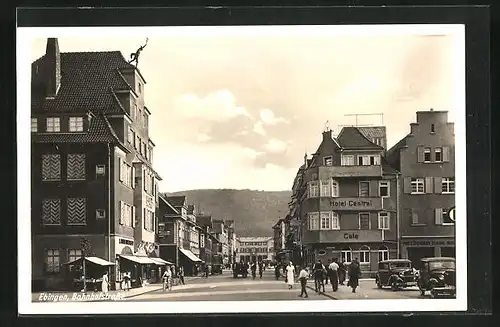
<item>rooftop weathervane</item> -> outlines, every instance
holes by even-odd
[[[143,46],[139,47],[135,53],[131,53],[130,57],[131,57],[130,61],[128,63],[130,64],[134,62],[136,67],[138,66],[138,62],[139,56],[142,51],[146,46],[148,42],[148,38],[146,38],[146,42]]]
[[[331,131],[330,130],[329,124],[330,124],[328,120],[327,120],[325,124],[325,132]]]

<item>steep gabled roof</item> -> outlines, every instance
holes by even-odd
[[[165,197],[164,195],[160,194],[159,193],[159,198],[167,207],[167,214],[174,214],[179,215],[180,213]]]
[[[369,140],[371,140],[375,138],[384,138],[386,135],[386,127],[384,126],[371,126],[369,127],[355,127]]]
[[[130,90],[131,86],[127,83],[119,71],[123,69],[136,69],[133,65],[127,63],[120,51],[112,51],[108,52],[81,52],[61,53],[61,84],[57,95],[52,99],[45,99],[45,96],[37,92],[44,78],[42,68],[45,55],[32,63],[34,75],[32,79],[32,111],[36,113],[51,112],[67,113],[72,112],[85,112],[89,111],[109,114],[124,113],[123,109],[113,96],[113,90]]]
[[[408,134],[404,137],[393,146],[387,151],[387,156],[391,156],[394,152],[399,150],[401,148],[405,146],[406,146],[406,142],[408,138],[412,134]]]
[[[186,201],[186,196],[182,196],[184,195],[180,196],[165,196],[165,198],[173,207],[178,208],[184,206]]]
[[[365,136],[360,131],[357,127],[344,127],[337,138],[342,148],[349,149],[364,149],[383,150],[384,148],[374,143]]]

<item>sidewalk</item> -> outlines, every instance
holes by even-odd
[[[133,297],[163,289],[163,285],[160,283],[144,285],[143,287],[133,288],[128,291],[120,290],[112,290],[107,293],[111,297],[115,296],[119,293],[124,299]],[[79,292],[61,292],[59,291],[55,292],[48,291],[44,292],[40,292],[32,293],[32,302],[51,302],[54,300],[50,300],[45,296],[49,295],[51,298],[56,297],[67,298],[71,299],[74,294],[83,294],[85,293]],[[201,276],[185,276],[185,283],[201,278]],[[175,286],[175,288],[184,288],[184,286],[180,285],[179,286]],[[87,292],[86,295],[90,294],[94,292]],[[99,292],[95,292],[97,295]]]

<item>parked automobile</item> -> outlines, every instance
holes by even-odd
[[[435,298],[441,295],[445,295],[456,296],[456,263],[454,258],[448,257],[431,257],[421,259],[421,268],[419,273],[418,286],[423,297],[427,291],[430,291],[431,297]]]
[[[402,259],[395,259],[391,260],[380,261],[378,267],[378,271],[375,278],[375,281],[378,288],[382,288],[386,286],[390,286],[393,291],[401,290],[399,289],[418,285],[417,284],[417,278],[415,273],[412,267],[410,260]]]
[[[242,278],[247,278],[248,272],[248,271],[244,263],[242,262],[237,262],[239,263],[234,263],[233,266],[232,270],[233,272],[233,277],[236,278],[239,276],[244,277]]]
[[[211,273],[212,275],[219,274],[219,275],[222,274],[223,271],[222,264],[213,264],[212,267]]]

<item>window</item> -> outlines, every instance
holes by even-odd
[[[337,181],[333,180],[331,180],[332,185],[330,186],[332,186],[331,195],[333,197],[338,197],[339,195],[339,185]]]
[[[449,216],[449,208],[443,208],[442,211],[443,218],[442,219],[442,224],[445,225],[453,225],[454,223],[454,222]]]
[[[140,139],[138,135],[136,133],[135,138],[134,147],[137,151],[140,147]]]
[[[125,185],[129,187],[132,187],[132,178],[133,180],[132,171],[132,167],[125,162],[124,160],[120,159],[120,181]]]
[[[96,218],[99,219],[104,219],[106,215],[106,211],[103,209],[96,209]]]
[[[61,176],[61,170],[60,155],[58,154],[46,154],[41,156],[42,162],[42,180],[60,180]]]
[[[435,124],[431,124],[430,129],[431,133],[435,133]]]
[[[132,144],[134,141],[134,131],[129,126],[128,131],[128,135],[127,140],[129,144]]]
[[[96,165],[96,175],[105,175],[105,165]]]
[[[52,117],[46,119],[46,131],[49,132],[60,132],[60,118]]]
[[[68,225],[86,225],[86,198],[68,198],[67,205],[67,221]]]
[[[340,229],[340,221],[339,216],[336,212],[332,212],[331,229],[337,230]]]
[[[61,225],[61,203],[60,199],[44,199],[42,202],[42,225]]]
[[[424,148],[424,162],[427,163],[431,162],[431,148]]]
[[[85,172],[85,162],[86,157],[85,154],[68,154],[67,161],[67,179],[70,180],[85,180],[86,173]]]
[[[321,184],[320,195],[324,197],[329,197],[331,196],[331,192],[332,190],[330,185],[330,181],[328,180],[323,180],[319,183]]]
[[[370,183],[367,181],[361,181],[363,182],[359,182],[359,196],[362,197],[368,197],[369,195],[369,189]]]
[[[37,118],[31,118],[31,132],[37,132],[38,130],[38,123]]]
[[[152,211],[145,209],[144,210],[144,229],[148,231],[154,231],[154,214]]]
[[[312,182],[309,182],[309,196],[310,198],[314,197],[318,197],[318,182],[316,181]]]
[[[445,194],[451,194],[455,193],[455,181],[453,177],[445,177],[447,178],[442,178],[442,193]]]
[[[378,258],[379,262],[382,261],[389,260],[389,251],[387,247],[385,246],[381,246],[378,251]]]
[[[60,271],[60,253],[58,249],[47,249],[45,252],[45,272],[54,273],[56,273]]]
[[[350,248],[345,248],[341,250],[341,257],[342,261],[348,263],[352,261],[352,249]]]
[[[324,157],[323,160],[323,165],[326,166],[332,166],[333,163],[332,156],[326,156],[328,157]]]
[[[411,194],[423,194],[424,192],[424,178],[412,178],[411,181]]]
[[[370,165],[370,156],[360,156],[362,155],[358,156],[358,165]]]
[[[371,156],[369,157],[370,159],[370,165],[380,165],[380,156]]]
[[[390,229],[389,217],[389,213],[387,212],[379,212],[378,215],[378,228],[387,230]]]
[[[68,262],[71,262],[80,259],[82,256],[82,250],[80,249],[68,249]]]
[[[354,156],[352,155],[342,155],[341,160],[341,165],[344,166],[350,166],[354,165]]]
[[[411,220],[413,225],[417,225],[420,224],[419,220],[419,216],[417,211],[413,210],[410,210]]]
[[[133,217],[133,207],[130,205],[124,202],[120,202],[121,207],[120,218],[120,224],[121,224],[125,226],[133,227],[133,223],[135,219],[135,217]]]
[[[360,213],[359,216],[359,229],[364,230],[369,230],[370,228],[370,214],[368,213]]]
[[[141,83],[139,83],[137,84],[137,88],[139,95],[142,91],[142,87]]]
[[[382,197],[389,197],[390,195],[390,185],[389,181],[380,181],[379,184],[379,196]]]
[[[318,230],[319,228],[319,214],[317,213],[309,213],[309,230]]]
[[[133,110],[132,119],[135,120],[138,118],[138,107],[136,103],[134,102],[133,106]]]
[[[368,247],[366,246],[362,246],[359,251],[360,255],[359,262],[362,263],[369,263],[370,261],[370,251]]]
[[[330,213],[328,212],[323,212],[321,213],[320,228],[322,230],[327,230],[331,229],[331,220]]]
[[[69,117],[69,131],[72,132],[82,132],[83,130],[83,117]]]
[[[443,158],[442,160],[442,148],[435,148],[435,161],[438,162],[442,162]]]

